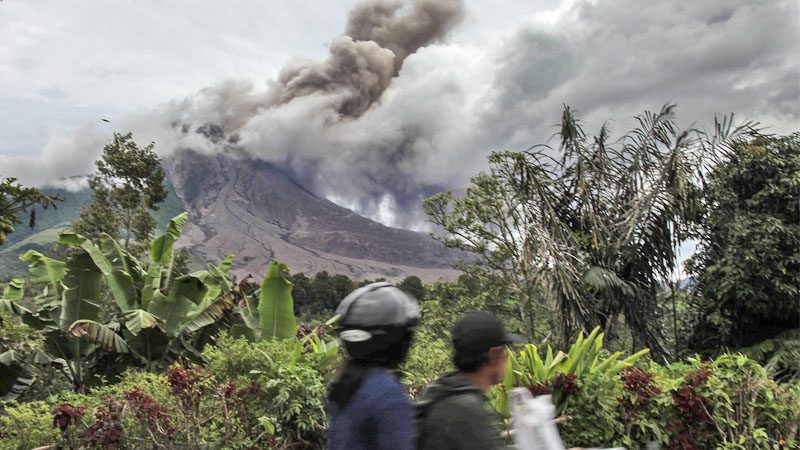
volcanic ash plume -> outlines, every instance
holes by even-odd
[[[415,131],[413,126],[377,131],[374,121],[393,125],[406,120],[398,117],[367,119],[367,112],[375,113],[381,106],[380,99],[398,76],[405,60],[420,49],[444,37],[461,19],[464,13],[463,0],[368,0],[357,5],[349,14],[345,34],[332,41],[328,58],[323,61],[290,61],[265,91],[257,92],[249,83],[229,80],[203,90],[186,99],[163,106],[152,114],[139,117],[132,127],[140,138],[154,140],[163,153],[187,147],[202,152],[220,152],[231,146],[245,150],[250,156],[273,162],[290,169],[306,187],[325,197],[335,198],[362,213],[375,217],[378,204],[387,202],[401,207],[408,201],[418,210],[422,196],[432,191],[426,183],[419,185],[404,172],[414,168],[417,151],[412,149]]]
[[[284,69],[279,79],[280,87],[279,102],[285,103],[297,97],[318,93],[338,93],[343,96],[336,109],[341,116],[358,117],[377,101],[399,71],[406,57],[425,45],[443,37],[461,18],[463,11],[462,0],[416,0],[412,4],[408,13],[402,14],[403,1],[368,1],[359,5],[350,13],[345,35],[335,40],[330,48],[331,56],[324,62],[293,65]]]
[[[345,34],[335,39],[330,48],[330,55],[325,61],[291,61],[281,71],[279,77],[266,92],[258,94],[251,92],[250,87],[228,82],[203,90],[196,97],[180,102],[177,117],[173,117],[173,124],[180,124],[184,134],[210,122],[222,127],[227,135],[235,134],[252,119],[267,109],[279,108],[299,98],[324,95],[328,100],[324,108],[334,117],[326,117],[329,123],[344,118],[358,118],[378,100],[399,72],[405,59],[422,47],[443,37],[463,16],[463,0],[414,0],[406,9],[402,0],[369,0],[359,4],[350,12]]]

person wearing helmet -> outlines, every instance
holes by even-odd
[[[407,355],[420,315],[418,302],[412,297],[396,287],[386,282],[378,282],[356,289],[341,302],[336,311],[340,323],[339,336],[347,352],[346,365],[330,388],[327,408],[329,416],[328,434],[329,448],[337,450],[386,449],[411,450],[415,448],[416,434],[413,409],[407,394],[394,372]]]

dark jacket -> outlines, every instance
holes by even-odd
[[[362,384],[351,401],[344,409],[340,409],[336,403],[329,403],[328,408],[329,421],[328,432],[328,448],[332,450],[414,450],[416,432],[413,408],[406,392],[395,376],[385,369],[377,368],[370,371],[363,380]]]
[[[455,373],[449,373],[429,385],[423,393],[419,402],[415,405],[417,409],[419,433],[418,450],[492,450],[505,448],[501,434],[500,419],[488,403],[485,394],[467,378],[460,376]]]

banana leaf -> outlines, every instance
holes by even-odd
[[[296,321],[293,310],[292,285],[282,274],[288,270],[287,265],[272,261],[260,288],[258,309],[260,320],[261,339],[272,338],[290,339],[295,336],[297,329]]]
[[[135,336],[139,334],[144,329],[157,327],[160,321],[157,317],[146,311],[140,309],[136,309],[123,313],[122,318],[125,322],[125,328]]]
[[[130,350],[124,338],[115,332],[109,327],[93,320],[78,320],[69,328],[69,335],[75,337],[81,338],[86,340],[97,346],[116,353],[128,353]]]
[[[82,253],[72,256],[67,263],[67,270],[63,281],[64,287],[58,327],[65,332],[69,330],[73,323],[79,320],[98,320],[100,308],[99,304],[101,288],[102,274],[87,253]]]
[[[86,238],[74,232],[66,231],[59,236],[59,243],[83,249],[91,258],[94,263],[106,278],[113,297],[122,312],[137,308],[138,296],[133,278],[128,271],[130,269],[127,263],[126,252],[119,247],[115,240],[106,234],[101,237],[102,246],[106,248],[108,255],[99,247]]]
[[[166,232],[151,242],[150,249],[151,262],[144,280],[144,287],[142,292],[141,307],[145,309],[149,308],[150,302],[154,299],[161,288],[161,280],[165,262],[171,264],[173,260],[173,250],[174,244],[179,238],[188,219],[188,213],[182,213],[170,220]]]
[[[14,301],[18,301],[24,297],[24,287],[25,283],[23,279],[14,278],[9,281],[5,287],[3,293],[3,298]]]
[[[157,292],[148,306],[148,312],[163,321],[165,332],[171,337],[177,336],[182,330],[182,326],[189,321],[188,315],[202,300],[208,289],[198,278],[188,275],[177,278],[171,285],[167,296]]]
[[[35,286],[43,286],[43,293],[37,297],[37,302],[41,304],[46,304],[60,301],[62,293],[62,287],[61,282],[66,274],[66,266],[65,262],[50,258],[34,250],[29,250],[20,255],[20,259],[28,264],[28,268],[30,277],[30,282]]]
[[[13,350],[8,350],[0,354],[0,386],[0,403],[16,400],[19,396],[25,393],[35,380],[35,375],[30,369],[25,357],[19,353]]]

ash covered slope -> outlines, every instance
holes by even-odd
[[[184,149],[165,162],[168,176],[190,217],[190,223],[178,245],[191,248],[193,253],[207,261],[218,261],[231,252],[236,254],[235,272],[240,275],[262,273],[270,259],[277,259],[288,264],[292,271],[341,273],[356,278],[396,278],[414,274],[426,280],[441,278],[453,279],[458,273],[450,268],[460,255],[421,233],[387,227],[315,195],[296,183],[284,172],[268,162],[223,154],[209,155]]]

